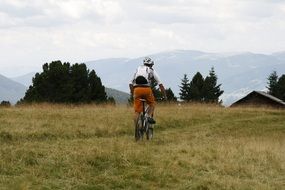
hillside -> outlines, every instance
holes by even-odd
[[[113,97],[115,99],[116,103],[121,104],[127,104],[128,102],[129,97],[130,99],[130,95],[127,93],[117,90],[109,88],[105,88],[106,93],[108,97]]]
[[[32,73],[27,73],[27,74],[12,78],[10,79],[12,80],[22,84],[27,87],[30,87],[28,86],[32,85],[32,80],[36,73],[34,72],[30,72]]]
[[[12,80],[11,80],[4,76],[0,74],[0,102],[3,101],[9,101],[14,104],[24,96],[26,91],[26,87],[23,85]]]
[[[190,189],[194,190],[209,189],[229,189],[233,190],[248,189],[254,190],[269,189],[284,189],[285,157],[285,116],[284,111],[279,110],[244,108],[228,109],[206,105],[158,105],[156,112],[157,125],[155,127],[154,139],[150,141],[135,142],[133,135],[132,108],[124,106],[104,106],[100,107],[96,105],[82,106],[63,106],[43,104],[26,107],[0,108],[0,144],[0,189],[176,189]]]

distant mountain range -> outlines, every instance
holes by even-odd
[[[274,69],[279,74],[285,74],[285,52],[280,52],[269,55],[246,52],[240,53],[208,53],[199,51],[185,50],[177,50],[173,51],[165,52],[149,55],[155,62],[155,67],[166,87],[172,89],[177,96],[179,96],[179,86],[184,74],[187,74],[190,80],[199,71],[205,78],[209,73],[209,71],[213,66],[218,77],[218,83],[223,85],[220,87],[225,91],[221,98],[225,105],[229,105],[248,93],[253,90],[266,90],[267,78]],[[122,91],[129,92],[128,84],[137,66],[142,64],[143,57],[131,59],[126,58],[108,59],[86,62],[87,66],[91,69],[94,69],[101,78],[105,85]]]
[[[113,97],[115,100],[117,104],[127,104],[130,97],[131,96],[127,93],[114,89],[105,87],[105,90],[108,97]]]
[[[9,101],[14,104],[23,97],[24,97],[26,91],[26,87],[22,84],[14,81],[2,75],[0,75],[0,102],[5,101]]]
[[[28,87],[32,84],[32,80],[36,73],[37,72],[31,72],[29,73],[28,73],[24,75],[12,78],[11,78],[12,80],[22,84],[27,87]]]
[[[225,105],[229,105],[253,90],[266,90],[267,82],[267,78],[272,71],[277,71],[278,75],[285,74],[285,52],[279,52],[268,55],[262,54],[257,54],[248,52],[238,53],[208,53],[199,51],[185,50],[176,50],[172,51],[149,55],[155,62],[154,68],[156,69],[166,87],[172,89],[174,93],[178,96],[179,92],[179,86],[184,74],[187,74],[190,81],[195,73],[199,71],[205,78],[208,74],[210,70],[213,66],[218,77],[218,83],[223,85],[220,87],[225,91],[221,98]],[[94,69],[104,85],[109,88],[116,89],[115,93],[120,92],[125,102],[129,93],[128,84],[136,68],[141,64],[144,57],[130,59],[128,58],[117,58],[107,59],[85,62],[89,69]],[[4,77],[0,77],[0,91],[1,89],[0,99],[9,100],[8,96],[14,101],[24,95],[23,87],[29,86],[35,73],[29,73],[29,74],[15,78],[16,84],[12,83],[13,81]],[[9,88],[10,84],[14,88]],[[19,83],[23,83],[22,87]],[[2,93],[6,90],[6,94]]]

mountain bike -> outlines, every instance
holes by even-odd
[[[149,107],[146,103],[146,100],[144,99],[140,99],[140,101],[142,101],[143,110],[139,115],[135,128],[135,138],[138,142],[138,140],[142,140],[144,136],[144,134],[146,134],[146,138],[147,140],[151,140],[153,137],[153,125],[149,123],[148,118],[148,114],[147,114],[149,110],[148,111]]]

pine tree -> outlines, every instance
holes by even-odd
[[[47,98],[49,102],[57,102],[55,103],[63,102],[67,102],[70,98],[71,92],[72,94],[70,83],[70,65],[71,64],[67,63],[62,64],[61,61],[54,61],[48,65],[48,69],[46,72],[45,79],[46,80],[42,81],[45,85],[43,85],[47,88],[44,90],[48,90],[47,95],[45,98],[46,100]]]
[[[31,85],[27,91],[23,100],[30,102],[60,102],[61,100],[61,94],[65,94],[59,92],[62,91],[62,84],[65,84],[65,80],[63,80],[64,76],[62,68],[61,69],[62,63],[59,61],[54,61],[49,64],[47,63],[43,65],[43,72],[41,73],[36,73],[35,77],[33,79],[33,85]]]
[[[284,74],[278,79],[277,88],[277,95],[276,97],[284,101],[285,101],[285,76]]]
[[[191,80],[189,90],[190,96],[190,100],[193,101],[200,102],[204,100],[203,87],[204,83],[204,79],[200,72],[197,72],[192,79],[192,82]]]
[[[26,92],[24,98],[18,103],[25,102],[41,102],[64,103],[87,103],[91,101],[101,102],[103,101],[107,101],[107,97],[105,91],[105,87],[102,85],[101,80],[96,74],[93,69],[90,73],[85,64],[75,64],[71,66],[69,63],[61,63],[61,61],[54,61],[49,64],[47,63],[43,65],[43,73],[37,73],[33,79],[33,83]]]
[[[11,103],[8,101],[3,101],[0,103],[0,107],[11,107]]]
[[[115,105],[116,103],[115,98],[113,97],[108,97],[107,100],[108,104]]]
[[[75,103],[84,102],[88,102],[90,101],[88,85],[88,71],[85,64],[75,64],[71,66],[71,81],[73,89],[71,100]]]
[[[177,99],[174,94],[172,90],[170,89],[172,88],[169,88],[165,90],[166,92],[167,100],[172,102],[176,102],[177,100]]]
[[[220,89],[221,84],[217,85],[217,77],[215,73],[213,66],[209,72],[209,76],[206,77],[204,83],[203,88],[203,92],[204,100],[205,102],[218,103],[219,99],[219,98],[223,93],[224,91]]]
[[[189,80],[186,73],[185,75],[184,73],[184,76],[182,80],[181,81],[180,91],[179,96],[180,94],[180,99],[184,101],[188,101],[186,102],[190,101],[190,94],[189,89],[190,91],[190,85]]]
[[[268,80],[267,85],[268,83],[267,90],[268,88],[268,93],[273,96],[277,97],[278,95],[278,76],[276,71],[273,71],[269,76],[267,79]]]
[[[101,102],[105,102],[107,100],[107,96],[105,91],[105,87],[102,84],[101,79],[97,76],[95,71],[93,70],[92,70],[89,75],[89,89],[90,97],[91,101]]]

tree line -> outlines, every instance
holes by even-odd
[[[108,98],[105,91],[105,88],[102,84],[100,77],[99,78],[94,70],[89,71],[84,63],[80,64],[77,63],[73,65],[67,62],[62,63],[61,61],[54,61],[50,63],[45,63],[42,67],[42,73],[36,73],[32,81],[32,85],[27,90],[24,97],[18,103],[42,102],[59,103],[89,103],[94,102],[99,103],[106,102],[110,102],[114,103],[115,101],[113,97]],[[217,77],[213,67],[210,71],[208,76],[204,79],[202,75],[198,72],[193,78],[191,82],[188,79],[186,74],[185,74],[180,87],[180,99],[187,102],[191,101],[200,102],[205,102],[218,103],[219,96],[224,92],[220,88],[221,84],[217,85]],[[151,86],[156,99],[161,99],[162,95],[159,90],[156,83],[154,81]],[[170,87],[166,91],[168,101],[177,101],[177,99]]]
[[[84,63],[80,64],[77,63],[73,65],[67,62],[63,63],[60,61],[54,61],[50,63],[47,63],[42,66],[43,72],[39,73],[36,73],[32,81],[32,85],[28,89],[25,94],[24,98],[20,100],[20,103],[31,102],[39,102],[62,103],[83,103],[100,102],[104,102],[108,101],[107,94],[106,96],[105,88],[102,84],[100,77],[99,78],[94,70],[89,71]]]
[[[217,84],[217,78],[218,80],[217,74],[216,76],[213,66],[209,72],[209,75],[204,78],[200,72],[197,72],[193,77],[191,81],[188,78],[187,74],[184,74],[184,76],[181,82],[179,95],[181,100],[187,102],[198,102],[213,103],[217,103],[221,104],[223,102],[219,101],[219,97],[223,94],[224,90],[221,90],[221,84]]]
[[[186,73],[184,76],[179,86],[180,90],[179,95],[180,100],[184,102],[195,102],[216,103],[220,104],[223,102],[219,101],[219,97],[223,94],[224,91],[220,89],[221,85],[222,84],[217,84],[217,78],[218,80],[217,74],[216,76],[213,66],[209,72],[209,76],[208,76],[204,79],[200,72],[197,72],[194,76],[191,81],[189,79]],[[156,83],[152,83],[152,90],[155,97],[158,100],[162,98],[162,95],[159,90]],[[176,97],[170,87],[169,89],[166,89],[166,93],[168,101],[177,101],[178,98]]]
[[[59,103],[89,103],[93,102],[97,103],[108,102],[115,103],[114,97],[107,97],[105,88],[94,70],[89,71],[84,63],[71,65],[70,63],[66,62],[62,63],[61,61],[54,61],[50,63],[45,63],[42,67],[43,71],[40,73],[36,73],[32,81],[32,85],[29,87],[24,96],[18,103],[42,102]],[[221,84],[216,83],[218,78],[213,67],[209,70],[209,75],[204,78],[200,72],[197,72],[193,77],[191,81],[185,73],[179,86],[180,90],[179,95],[179,99],[184,102],[200,102],[221,104],[222,102],[218,99],[224,92],[221,88]],[[279,77],[276,71],[273,71],[268,77],[268,93],[284,101],[285,101],[285,75]],[[156,83],[153,82],[151,86],[156,99],[161,99],[162,95],[159,90]],[[174,94],[170,87],[166,91],[168,101],[176,102],[178,98]],[[0,106],[6,106],[11,103],[3,101]]]

